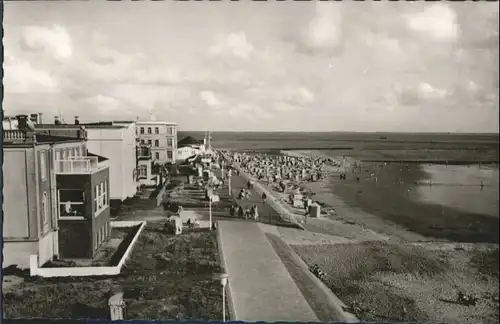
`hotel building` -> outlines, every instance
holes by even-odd
[[[140,143],[151,145],[152,158],[153,162],[162,164],[169,163],[176,163],[177,137],[177,124],[173,122],[151,121],[136,121],[136,132]]]
[[[13,264],[23,268],[29,267],[30,255],[37,255],[38,265],[41,266],[55,257],[66,258],[93,258],[101,244],[108,239],[111,229],[109,223],[110,212],[109,203],[109,161],[104,157],[88,152],[86,130],[81,126],[63,135],[37,132],[27,115],[18,115],[17,120],[17,129],[3,130],[4,145],[3,150],[4,155],[3,220],[4,257],[3,268]]]

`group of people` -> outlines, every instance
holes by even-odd
[[[237,216],[240,218],[244,218],[245,220],[252,219],[256,221],[259,221],[259,215],[258,208],[256,204],[255,204],[250,208],[244,209],[243,206],[239,205],[232,205],[230,208],[230,213],[231,217],[235,217]]]

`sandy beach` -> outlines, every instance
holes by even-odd
[[[354,181],[338,181],[340,173],[347,173],[351,178],[354,159],[333,156],[334,161],[342,166],[325,166],[326,177],[318,181],[300,183],[302,191],[312,193],[311,199],[321,204],[326,212],[321,218],[304,217],[304,209],[294,207],[287,203],[288,192],[278,192],[265,182],[260,181],[304,226],[306,231],[289,228],[271,228],[266,225],[266,230],[280,236],[309,265],[317,264],[327,274],[326,285],[363,321],[431,321],[453,323],[498,323],[498,315],[498,244],[494,242],[454,240],[452,235],[435,237],[422,230],[415,230],[387,218],[369,213],[358,205],[348,204],[335,190],[340,186],[350,186]],[[299,151],[284,151],[283,154],[300,158],[317,157],[333,158],[320,151],[303,150]],[[478,297],[477,306],[464,306],[455,302],[458,291]],[[362,174],[364,181],[360,181],[365,188],[374,184],[371,174]],[[469,234],[458,233],[456,237],[474,237]],[[383,185],[387,179],[381,177],[380,181]],[[410,201],[412,193],[405,193]],[[397,190],[406,189],[395,186]]]

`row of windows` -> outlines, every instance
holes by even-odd
[[[167,147],[173,147],[173,139],[171,138],[167,138]],[[154,147],[159,147],[159,140],[155,140],[154,143]],[[147,140],[147,144],[152,145],[152,140]],[[141,144],[145,144],[146,142],[145,140],[141,140]]]
[[[95,186],[95,191],[94,206],[95,214],[96,216],[102,212],[109,204],[108,199],[108,194],[107,181],[104,181],[99,184]]]
[[[173,158],[173,151],[167,151],[166,154],[167,154],[167,158],[168,160],[172,160]],[[155,152],[155,159],[158,160],[160,159],[160,154],[159,152]]]
[[[108,223],[105,223],[104,226],[101,227],[96,234],[94,240],[95,241],[94,248],[97,250],[101,244],[105,241],[106,237],[109,235],[110,227]]]
[[[167,135],[173,136],[174,132],[174,128],[172,127],[167,127]],[[147,134],[153,134],[152,129],[153,131],[153,128],[151,127],[147,127]],[[154,127],[154,133],[154,134],[158,134],[160,133],[159,128],[160,127]],[[145,127],[140,127],[140,134],[145,134]]]

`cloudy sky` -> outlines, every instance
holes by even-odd
[[[199,2],[11,1],[4,3],[4,108],[7,114],[40,111],[49,119],[61,111],[69,122],[78,114],[83,121],[97,120],[149,118],[152,113],[159,119],[177,121],[182,130],[210,129],[214,130],[345,131],[498,132],[499,97],[498,64],[498,3],[468,3],[318,2]]]

